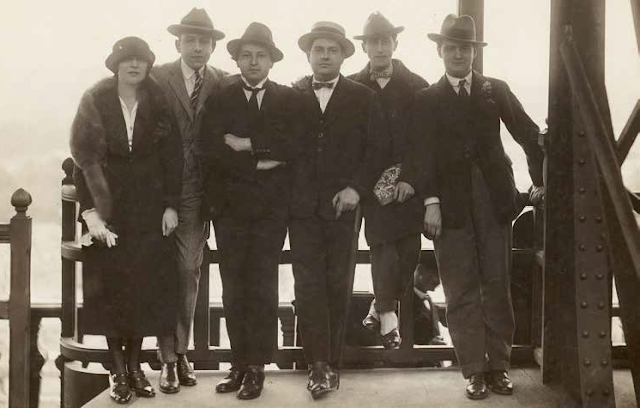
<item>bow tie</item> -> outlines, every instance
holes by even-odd
[[[243,85],[243,89],[249,92],[253,92],[257,93],[265,88],[261,87],[255,87],[255,88],[245,85]]]
[[[370,73],[370,77],[371,81],[374,81],[380,78],[391,78],[392,73],[388,71],[371,71]]]
[[[318,90],[323,88],[332,89],[333,89],[334,85],[334,83],[332,82],[321,82],[317,81],[319,82],[313,82],[312,85],[314,90]]]

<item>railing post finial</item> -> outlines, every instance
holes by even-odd
[[[26,213],[27,209],[32,202],[32,198],[30,194],[25,190],[21,188],[15,191],[11,198],[11,202],[12,206],[14,206],[17,213]]]
[[[65,176],[62,181],[62,185],[66,185],[73,184],[73,176],[74,162],[72,158],[68,157],[63,161],[62,166],[62,170],[64,171],[65,175]]]

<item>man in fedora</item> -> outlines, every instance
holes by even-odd
[[[202,175],[199,161],[200,149],[199,133],[204,103],[214,91],[225,72],[207,65],[217,40],[224,38],[224,34],[214,28],[211,20],[205,10],[194,8],[182,19],[181,23],[169,26],[168,31],[177,37],[175,45],[181,57],[176,61],[153,68],[152,75],[160,84],[175,116],[182,139],[184,160],[182,192],[178,210],[179,224],[175,232],[178,257],[177,263],[180,285],[179,307],[175,334],[159,338],[159,359],[162,364],[159,389],[165,393],[177,393],[181,385],[192,386],[196,384],[196,378],[186,356],[201,272],[202,254],[208,234],[208,223],[201,214],[202,188]]]
[[[293,191],[289,229],[295,284],[296,309],[306,360],[309,365],[308,388],[314,399],[339,387],[338,367],[345,321],[347,297],[352,289],[348,277],[348,266],[354,232],[356,207],[369,193],[381,171],[378,144],[382,118],[380,107],[374,92],[365,86],[342,76],[340,71],[343,61],[355,53],[354,45],[346,38],[343,27],[333,22],[317,22],[297,43],[306,54],[314,75],[304,77],[293,85],[300,93],[304,131],[298,139],[298,154],[293,163]]]
[[[463,375],[468,381],[465,394],[471,399],[482,399],[488,395],[487,387],[496,394],[511,395],[514,387],[507,374],[515,325],[510,289],[511,224],[519,209],[518,191],[515,186],[511,161],[505,153],[500,136],[500,120],[504,123],[512,136],[525,150],[534,192],[543,189],[542,170],[543,154],[537,143],[539,130],[505,82],[485,76],[471,69],[478,48],[488,45],[476,39],[475,24],[470,16],[447,15],[439,34],[429,34],[429,38],[437,43],[438,54],[444,63],[446,73],[436,84],[419,92],[416,105],[417,130],[423,141],[418,162],[422,167],[427,180],[421,191],[426,207],[424,222],[425,235],[434,241],[436,258],[446,299],[448,326]]]
[[[408,164],[409,153],[414,150],[409,131],[414,98],[417,90],[427,87],[428,83],[420,76],[410,71],[400,60],[392,58],[398,44],[397,35],[405,29],[401,26],[396,27],[378,11],[369,16],[364,26],[363,34],[353,37],[362,41],[362,48],[370,60],[361,72],[348,76],[375,91],[380,99],[385,118],[384,140],[380,147],[384,153],[383,166],[387,174],[393,171],[400,172],[397,181],[391,185],[389,200],[381,202],[377,199],[368,200],[365,206],[365,234],[370,248],[371,268],[375,299],[363,324],[378,333],[385,348],[397,348],[400,344],[396,311],[398,301],[406,290],[410,290],[413,272],[418,262],[420,253],[422,224],[424,208],[414,189],[419,185],[418,174]]]
[[[286,233],[286,222],[289,204],[291,175],[292,141],[296,131],[294,125],[296,106],[294,90],[267,79],[273,64],[283,59],[283,54],[273,42],[271,30],[265,24],[252,22],[241,37],[227,42],[227,50],[240,70],[240,75],[227,76],[220,91],[207,102],[202,129],[202,139],[207,167],[214,167],[214,180],[207,178],[204,188],[216,190],[220,181],[224,187],[221,215],[214,221],[223,291],[223,303],[226,323],[232,351],[232,366],[230,374],[216,386],[216,392],[223,393],[237,391],[237,398],[252,399],[260,396],[265,379],[264,365],[271,363],[273,351],[277,348],[278,276],[279,260]]]

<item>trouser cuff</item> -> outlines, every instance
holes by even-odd
[[[482,361],[482,362],[471,363],[463,365],[461,367],[462,374],[465,379],[470,377],[472,375],[477,373],[486,372],[488,367],[486,362]]]

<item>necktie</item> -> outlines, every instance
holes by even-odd
[[[461,79],[458,84],[459,90],[458,95],[461,101],[466,102],[467,102],[469,98],[469,94],[467,91],[465,86],[467,82],[466,79]]]
[[[258,87],[254,88],[247,86],[243,86],[244,90],[252,92],[248,102],[249,115],[252,121],[256,119],[258,115],[259,109],[257,97],[258,93],[263,89]]]
[[[193,109],[195,112],[197,105],[198,99],[203,83],[203,78],[200,74],[199,71],[195,71],[195,85],[190,97],[190,102]]]
[[[374,81],[380,78],[390,78],[392,74],[392,73],[388,71],[371,71],[370,73],[370,77],[371,81]]]
[[[314,90],[318,90],[323,88],[332,89],[334,85],[334,83],[332,82],[313,82],[313,84],[312,85]]]

